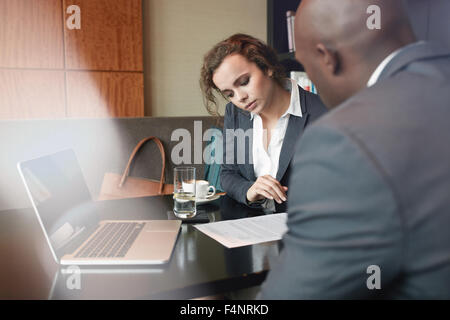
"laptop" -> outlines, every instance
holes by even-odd
[[[99,220],[95,204],[91,197],[75,154],[73,150],[69,149],[27,161],[19,162],[17,166],[29,197],[53,256],[56,262],[62,265],[155,265],[167,263],[170,259],[180,228],[181,220]]]

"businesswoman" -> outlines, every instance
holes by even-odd
[[[285,78],[283,70],[274,51],[260,40],[245,34],[236,34],[216,45],[205,55],[201,72],[200,84],[208,112],[213,115],[218,115],[218,108],[214,93],[218,93],[228,100],[224,118],[224,161],[221,172],[221,186],[231,198],[252,207],[265,207],[273,211],[282,212],[286,211],[286,202],[288,198],[288,180],[291,160],[294,153],[294,148],[306,125],[322,115],[326,110],[319,97],[303,90],[294,80]],[[247,137],[249,143],[242,143],[242,135]]]

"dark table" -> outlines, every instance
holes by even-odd
[[[281,242],[273,242],[231,249],[225,247],[196,229],[192,224],[182,224],[180,232],[172,256],[168,264],[158,266],[80,267],[81,273],[78,278],[74,278],[78,271],[57,264],[54,260],[34,212],[32,209],[0,211],[0,299],[187,299],[219,294],[254,286],[263,282],[269,269],[269,261],[278,256]],[[96,202],[101,219],[170,219],[172,214],[173,202],[171,195],[142,198]],[[213,221],[236,219],[264,214],[262,212],[237,203],[227,196],[222,196],[219,200],[197,207]]]

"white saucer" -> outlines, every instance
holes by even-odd
[[[199,205],[203,204],[219,199],[221,195],[217,194],[214,195],[207,198],[196,198],[196,204]]]

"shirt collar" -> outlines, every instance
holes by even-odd
[[[299,94],[298,86],[297,82],[293,79],[286,78],[283,82],[283,88],[291,92],[290,104],[288,108],[284,114],[281,116],[284,117],[288,114],[294,115],[295,116],[302,117],[302,113]],[[250,119],[253,120],[255,114],[254,113],[250,113]]]
[[[425,41],[420,41],[405,46],[396,50],[390,54],[380,63],[371,76],[367,84],[367,87],[370,87],[374,85],[378,80],[381,74],[390,61],[394,59],[394,57],[398,55],[401,51],[408,47],[412,45],[416,45]]]

